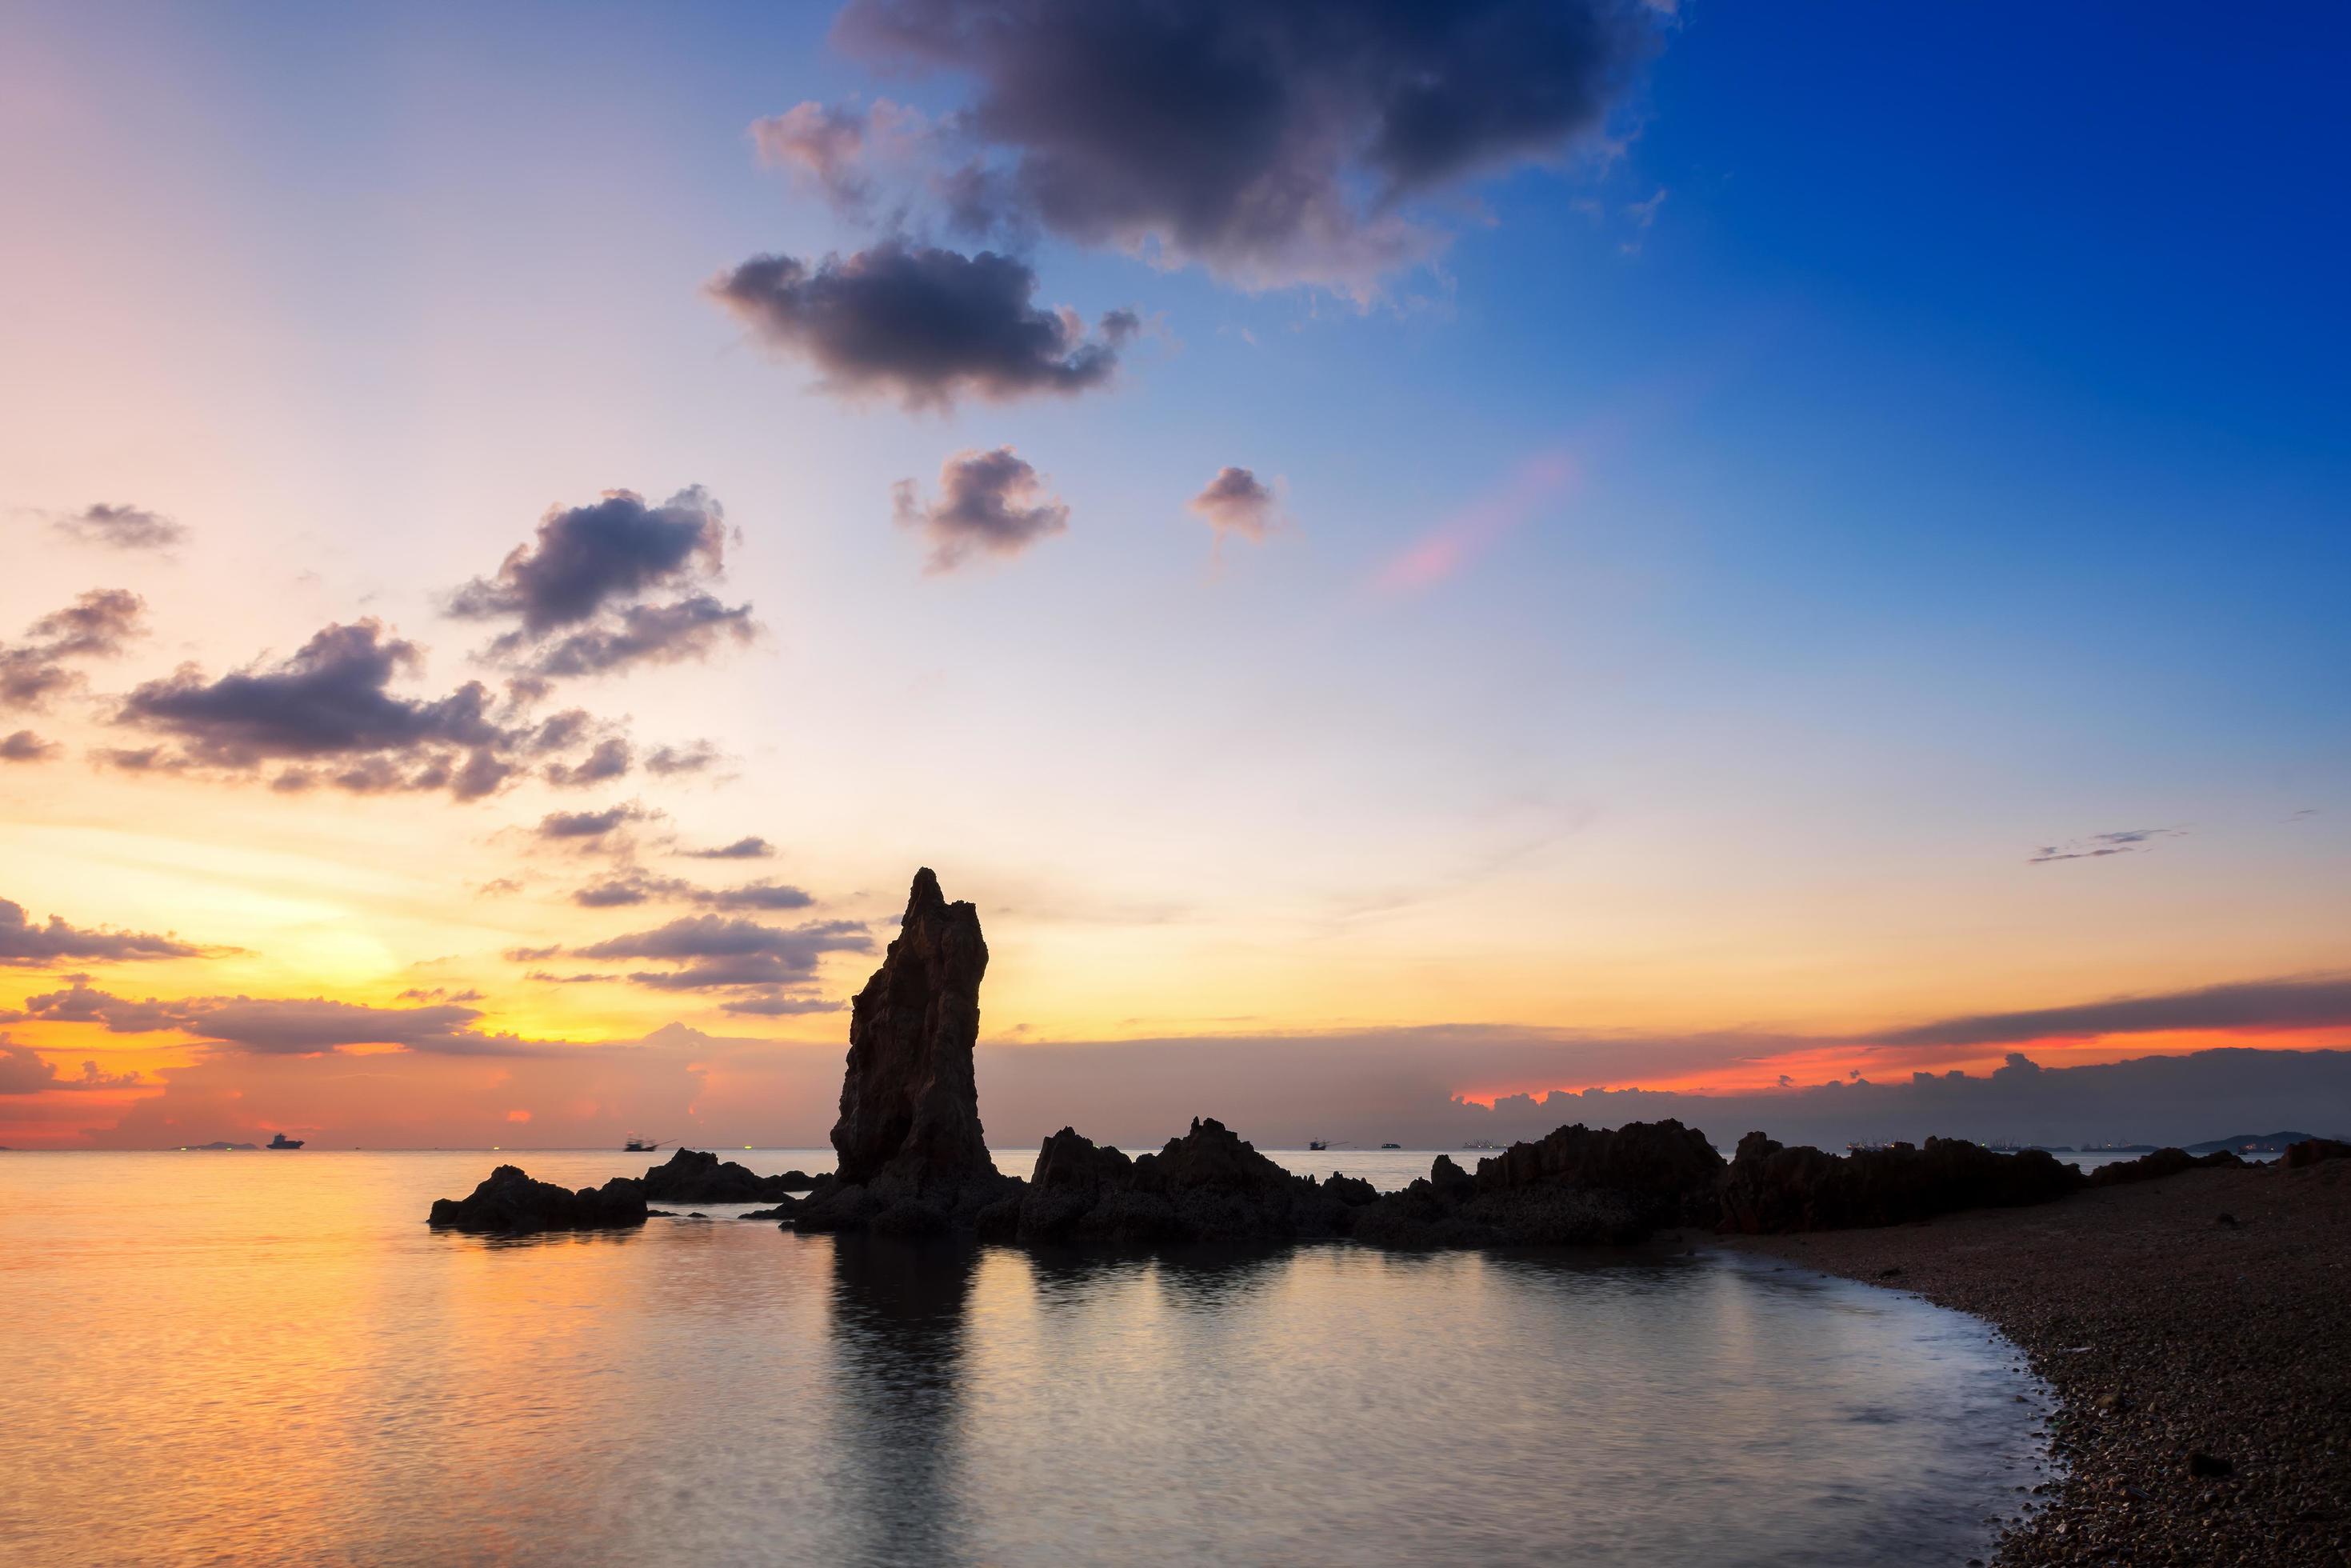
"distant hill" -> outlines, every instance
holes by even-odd
[[[2283,1153],[2290,1144],[2312,1140],[2316,1134],[2296,1131],[2281,1131],[2264,1134],[2240,1134],[2185,1146],[2185,1152],[2193,1155],[2202,1155],[2225,1150],[2241,1152]]]

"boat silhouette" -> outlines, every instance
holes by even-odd
[[[291,1139],[282,1133],[277,1133],[266,1147],[269,1149],[281,1150],[298,1150],[304,1146],[304,1140]]]

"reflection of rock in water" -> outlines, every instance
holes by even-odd
[[[965,1377],[967,1311],[978,1260],[976,1249],[951,1241],[910,1239],[851,1233],[834,1238],[831,1322],[834,1472],[852,1490],[841,1512],[855,1542],[844,1557],[853,1562],[936,1563],[962,1556],[967,1530],[959,1483],[960,1406]]]

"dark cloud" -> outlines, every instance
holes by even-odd
[[[636,985],[664,991],[726,990],[758,991],[774,998],[813,982],[819,959],[828,952],[871,952],[873,944],[862,923],[851,921],[811,922],[789,928],[766,925],[751,920],[706,915],[682,918],[653,929],[628,934],[572,950],[576,956],[603,960],[636,958],[672,966],[669,969],[631,972],[627,977]]]
[[[144,601],[125,590],[93,590],[81,594],[73,604],[40,618],[28,628],[24,643],[0,645],[0,709],[42,709],[49,698],[79,685],[81,676],[65,666],[68,660],[117,655],[143,631]]]
[[[468,618],[518,617],[524,632],[533,635],[589,622],[610,604],[722,570],[725,538],[723,513],[714,497],[694,486],[653,507],[633,491],[610,490],[597,502],[571,508],[552,508],[541,518],[535,539],[512,550],[493,578],[475,580],[453,597],[452,612]]]
[[[593,811],[559,811],[544,815],[536,831],[539,837],[555,840],[600,839],[626,825],[648,820],[655,814],[636,802],[626,802]]]
[[[1275,526],[1276,498],[1272,490],[1259,480],[1250,469],[1226,465],[1186,507],[1206,522],[1221,537],[1228,533],[1254,542],[1262,542]]]
[[[2100,833],[2063,844],[2040,846],[2028,860],[2028,863],[2041,863],[2141,852],[2152,847],[2153,841],[2187,835],[2185,829],[2158,828]]]
[[[623,737],[611,737],[599,742],[588,755],[576,764],[550,763],[544,771],[549,783],[559,787],[576,788],[591,786],[623,777],[630,771],[632,762],[632,748]]]
[[[552,508],[541,518],[534,539],[511,550],[494,577],[475,579],[452,595],[450,613],[467,620],[512,620],[516,624],[485,649],[486,657],[522,669],[533,691],[543,694],[549,678],[599,674],[642,663],[672,663],[705,657],[725,643],[748,643],[760,631],[748,604],[727,607],[706,590],[723,575],[727,532],[719,503],[700,486],[690,486],[656,507],[633,492],[614,489],[586,507]]]
[[[2051,1008],[1958,1017],[1867,1038],[1873,1043],[1897,1046],[1964,1046],[2129,1033],[2208,1030],[2280,1030],[2351,1026],[2351,975],[2328,975],[2224,984],[2192,989]]]
[[[772,857],[776,852],[773,845],[761,837],[747,836],[723,846],[700,850],[682,850],[676,852],[690,858],[709,859],[761,859]]]
[[[0,898],[0,966],[38,967],[63,961],[120,962],[165,959],[200,956],[206,950],[168,936],[108,929],[77,928],[53,914],[44,925],[32,923],[21,904]]]
[[[729,607],[709,594],[695,594],[670,603],[632,605],[614,612],[611,623],[572,632],[551,642],[530,655],[529,668],[547,676],[574,676],[600,674],[635,664],[666,664],[705,658],[726,642],[746,645],[755,641],[760,630],[748,603]],[[506,652],[513,639],[501,639],[494,650]]]
[[[413,1051],[469,1056],[539,1054],[561,1047],[475,1030],[481,1009],[458,1004],[457,999],[407,1007],[382,1008],[321,998],[258,998],[245,996],[136,1001],[92,988],[85,976],[75,976],[67,989],[28,998],[19,1017],[52,1021],[99,1023],[110,1033],[135,1034],[176,1030],[218,1048],[257,1054],[314,1054],[358,1045],[398,1046]]]
[[[395,999],[411,1002],[443,1002],[461,1004],[483,999],[483,994],[476,989],[471,988],[452,992],[445,988],[437,987],[429,988],[418,988],[402,991]]]
[[[1102,5],[1089,0],[851,0],[834,34],[852,51],[883,65],[936,68],[975,78],[977,101],[953,123],[972,152],[945,193],[950,215],[971,231],[1035,224],[1081,244],[1113,246],[1170,263],[1198,262],[1224,279],[1252,287],[1306,282],[1365,294],[1385,272],[1431,256],[1443,235],[1405,213],[1405,204],[1524,163],[1554,162],[1581,141],[1593,140],[1660,36],[1656,13],[1633,0],[1206,0],[1180,5]]]
[[[987,451],[968,450],[953,455],[941,465],[938,498],[926,504],[920,500],[914,480],[901,481],[893,488],[894,513],[899,525],[921,530],[931,545],[927,570],[953,571],[977,553],[1012,557],[1037,541],[1067,529],[1068,507],[1047,494],[1035,469],[1008,446]]]
[[[120,706],[117,722],[170,735],[180,749],[109,750],[100,758],[126,770],[155,770],[191,767],[248,772],[272,761],[296,764],[273,780],[273,788],[295,792],[323,783],[355,793],[444,789],[464,800],[492,794],[518,770],[516,757],[535,757],[584,741],[588,727],[568,715],[537,725],[502,716],[484,685],[473,681],[437,699],[409,698],[390,690],[394,679],[421,670],[422,651],[371,620],[325,627],[293,655],[274,664],[258,664],[209,681],[194,665],[135,687]]]
[[[45,760],[57,754],[63,748],[56,743],[44,740],[29,729],[21,729],[0,738],[0,762],[36,762]]]
[[[81,594],[73,604],[41,618],[29,628],[27,634],[49,657],[113,656],[143,632],[144,601],[139,595],[125,590],[93,590]]]
[[[778,911],[805,908],[815,903],[812,895],[799,888],[767,879],[730,888],[705,888],[679,878],[660,876],[632,868],[576,889],[570,896],[573,904],[590,908],[632,906],[654,902],[680,902],[714,909]]]
[[[143,507],[97,503],[73,512],[52,514],[52,526],[81,541],[125,550],[165,549],[183,541],[186,532],[184,527],[169,517]]]
[[[29,1048],[11,1042],[0,1035],[0,1096],[31,1095],[57,1091],[119,1089],[137,1085],[144,1082],[137,1071],[114,1074],[103,1073],[95,1061],[84,1061],[79,1077],[60,1078],[54,1065]]]
[[[1107,383],[1116,368],[1117,349],[1108,331],[1091,336],[1075,314],[1035,308],[1036,274],[1024,262],[988,251],[970,256],[893,240],[845,257],[829,256],[816,267],[787,256],[757,256],[711,283],[710,291],[772,349],[810,361],[826,390],[842,395],[891,394],[909,408],[949,407],[961,396],[1001,402],[1040,392],[1073,393]]]

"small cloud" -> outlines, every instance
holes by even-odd
[[[657,814],[632,801],[591,811],[556,811],[544,816],[535,831],[543,839],[578,841],[601,838],[624,826],[652,819]]]
[[[50,514],[52,527],[79,541],[123,550],[163,550],[182,542],[187,534],[183,525],[158,512],[134,506],[95,503],[77,510]]]
[[[79,685],[82,676],[66,667],[66,661],[119,655],[143,630],[144,601],[126,590],[94,590],[82,593],[72,604],[33,622],[21,644],[0,643],[0,709],[37,710],[45,707],[49,698]]]
[[[2187,829],[2173,828],[2117,831],[2095,834],[2062,844],[2042,845],[2028,859],[2027,863],[2044,863],[2146,852],[2161,839],[2187,836]]]
[[[643,764],[646,771],[659,777],[673,777],[704,772],[723,760],[723,755],[714,744],[706,740],[702,740],[686,747],[659,746],[645,757]]]
[[[21,729],[0,738],[0,762],[37,762],[47,760],[57,755],[63,749],[58,744],[44,740],[29,729]]]
[[[544,770],[548,782],[559,788],[586,788],[623,777],[631,770],[633,751],[624,737],[611,737],[599,742],[588,755],[576,764],[551,762]]]
[[[1186,506],[1215,530],[1219,540],[1228,534],[1254,542],[1262,542],[1277,525],[1275,493],[1247,468],[1227,465]]]
[[[807,360],[820,372],[820,387],[841,397],[892,395],[908,409],[947,409],[964,396],[998,402],[1042,393],[1071,394],[1108,384],[1134,316],[1114,312],[1092,336],[1074,312],[1040,310],[1033,304],[1038,275],[1019,259],[986,251],[974,256],[890,240],[844,258],[834,255],[813,266],[787,255],[755,257],[712,282],[708,290],[772,350]]]
[[[510,551],[494,576],[472,580],[451,597],[448,612],[460,619],[515,621],[519,624],[493,641],[486,656],[520,668],[543,689],[547,678],[599,674],[639,664],[663,664],[705,657],[723,642],[747,643],[759,633],[749,605],[726,606],[706,589],[723,575],[727,532],[719,502],[696,485],[653,507],[633,491],[613,489],[587,506],[551,508],[541,517],[534,538]],[[665,601],[648,601],[655,592],[678,595]]]
[[[931,545],[927,571],[952,572],[978,553],[1005,557],[1015,556],[1040,539],[1065,531],[1069,507],[1047,494],[1038,472],[1008,445],[988,451],[967,450],[952,455],[941,465],[938,499],[923,503],[911,478],[893,486],[896,522],[925,534]]]
[[[756,836],[747,836],[724,846],[699,850],[682,850],[675,852],[689,858],[734,860],[771,858],[776,852],[773,845],[763,838]]]

